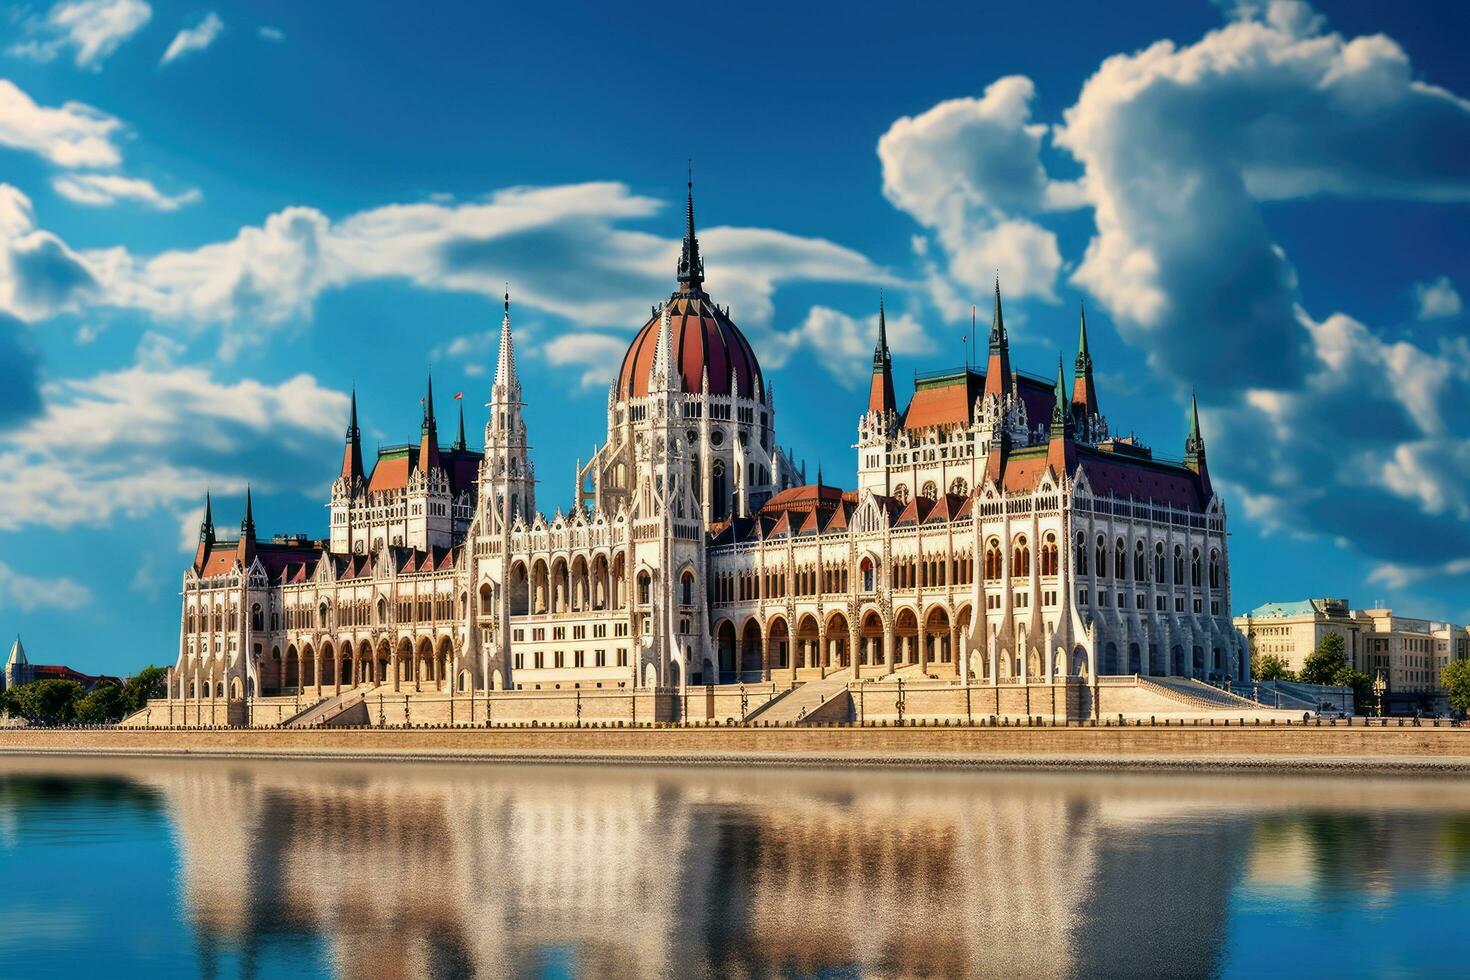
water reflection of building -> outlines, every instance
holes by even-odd
[[[565,958],[580,976],[757,975],[851,970],[878,976],[1062,975],[1090,971],[1209,973],[1220,952],[1228,894],[1251,845],[1250,819],[1151,789],[1119,793],[1120,786],[1030,778],[715,772],[690,774],[570,769],[367,768],[238,764],[158,769],[147,779],[163,793],[178,827],[185,903],[204,949],[237,949],[247,965],[269,946],[320,937],[338,976],[504,975],[526,973],[547,957]]]

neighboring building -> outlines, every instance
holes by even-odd
[[[1382,677],[1387,687],[1385,701],[1389,708],[1445,708],[1440,672],[1451,660],[1470,658],[1470,627],[1398,615],[1389,609],[1353,610],[1346,599],[1315,599],[1289,603],[1268,603],[1235,620],[1236,627],[1245,635],[1253,658],[1273,654],[1284,660],[1289,668],[1298,672],[1328,632],[1343,635],[1354,669],[1374,678]]]
[[[430,385],[418,444],[381,450],[370,473],[364,465],[354,396],[327,539],[257,539],[249,493],[239,536],[218,538],[208,497],[195,558],[184,575],[180,643],[170,697],[225,699],[373,685],[399,690],[470,691],[621,687],[680,691],[689,685],[885,674],[912,665],[918,674],[983,683],[1083,683],[1103,674],[1157,674],[1225,680],[1249,675],[1245,642],[1231,625],[1225,506],[1211,484],[1196,410],[1181,463],[1163,460],[1133,438],[1114,438],[1099,407],[1083,320],[1070,387],[1059,365],[1055,382],[1013,370],[997,284],[987,366],[920,375],[908,407],[897,404],[882,305],[868,406],[858,422],[858,490],[810,482],[777,443],[775,398],[748,340],[705,290],[691,194],[677,287],[636,334],[608,391],[606,440],[577,468],[569,508],[539,511],[507,298],[482,453],[467,449],[461,408],[459,436],[449,450],[440,447]]]
[[[6,662],[3,674],[0,674],[0,690],[14,688],[35,681],[53,679],[77,681],[89,690],[103,681],[121,685],[120,679],[103,675],[98,676],[88,675],[63,665],[32,664],[29,660],[19,635],[17,635]]]

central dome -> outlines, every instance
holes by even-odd
[[[762,401],[765,392],[759,364],[749,343],[724,310],[712,303],[703,289],[703,265],[695,232],[691,181],[687,204],[687,227],[678,268],[679,287],[665,308],[670,319],[671,350],[670,361],[679,390],[688,394],[700,394],[706,373],[710,395],[739,397]],[[661,314],[656,312],[637,333],[622,362],[617,387],[617,399],[622,400],[647,396],[660,330]]]
[[[764,390],[760,367],[750,344],[726,313],[710,301],[702,291],[686,293],[682,291],[673,296],[667,305],[672,343],[670,361],[676,375],[675,384],[685,394],[701,393],[703,377],[707,371],[710,395],[735,396],[756,400],[764,399]],[[617,398],[621,400],[647,396],[660,329],[661,315],[654,315],[640,330],[632,342],[623,360],[618,381]]]

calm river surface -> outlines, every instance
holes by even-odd
[[[317,977],[1056,976],[1060,975],[1305,976],[1463,975],[1470,966],[1470,788],[1463,779],[1373,780],[801,771],[269,762],[28,759],[0,757],[0,977]]]

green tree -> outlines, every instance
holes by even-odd
[[[13,689],[7,689],[0,692],[0,717],[11,716],[15,716],[20,714],[20,710],[14,695]]]
[[[1344,670],[1351,671],[1351,664],[1347,656],[1345,644],[1342,635],[1335,633],[1329,633],[1322,638],[1314,652],[1307,657],[1300,674],[1301,681],[1314,684],[1337,684],[1335,678]]]
[[[1296,673],[1288,668],[1286,661],[1278,655],[1268,653],[1253,659],[1251,665],[1253,677],[1258,680],[1284,680],[1289,681],[1296,680]]]
[[[100,724],[116,722],[124,716],[125,710],[124,690],[115,684],[104,682],[95,686],[93,690],[78,700],[75,710],[76,720],[88,724]]]
[[[127,679],[123,689],[123,698],[124,716],[142,709],[149,699],[165,697],[167,677],[165,668],[150,665]]]
[[[84,692],[82,685],[73,680],[47,679],[20,686],[14,689],[14,697],[22,715],[31,721],[49,724],[65,723],[75,719],[76,705]]]
[[[1461,713],[1470,712],[1470,660],[1456,660],[1449,663],[1441,672],[1441,683],[1448,693],[1448,699],[1452,708]]]

